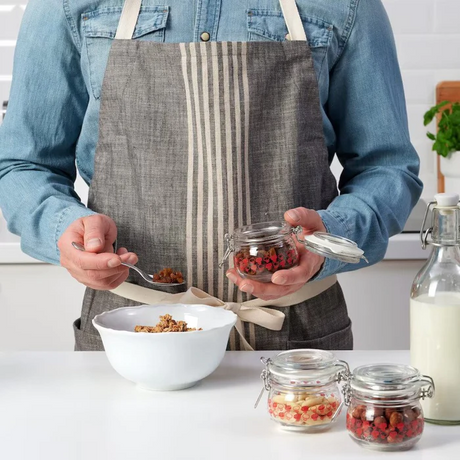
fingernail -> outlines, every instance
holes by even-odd
[[[100,246],[102,243],[100,239],[99,238],[95,238],[90,240],[86,243],[86,248],[92,248]]]
[[[108,267],[110,268],[114,268],[120,265],[121,263],[120,259],[110,259],[108,262]]]
[[[128,263],[133,264],[137,263],[137,257],[133,255],[131,255],[128,259]]]
[[[237,282],[237,278],[233,273],[229,272],[230,273],[226,273],[227,278],[233,283],[236,284]]]
[[[297,211],[293,210],[289,210],[287,213],[290,218],[294,221],[296,222],[300,221],[300,216]]]
[[[287,280],[287,278],[286,277],[282,275],[277,275],[273,280],[274,283],[277,284],[282,285],[286,284]]]
[[[252,293],[254,289],[252,285],[247,283],[240,285],[240,290],[248,294],[252,294]]]

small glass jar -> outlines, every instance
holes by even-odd
[[[345,402],[348,406],[346,421],[347,429],[351,438],[361,446],[371,449],[385,451],[401,451],[410,449],[418,442],[422,434],[424,426],[423,413],[420,400],[426,397],[432,397],[434,393],[434,383],[430,377],[421,375],[419,371],[411,366],[394,364],[375,364],[362,366],[355,369],[346,388]]]
[[[343,403],[338,383],[346,379],[349,373],[348,363],[336,359],[333,353],[328,351],[308,349],[284,351],[272,359],[262,359],[266,366],[261,375],[264,382],[264,389],[268,391],[267,409],[271,419],[277,423],[285,430],[311,432],[324,431],[330,428],[340,413]]]
[[[358,248],[357,244],[345,238],[321,232],[316,232],[311,235],[303,235],[302,239],[298,236],[303,233],[301,227],[292,228],[286,221],[274,221],[254,224],[236,229],[232,235],[226,235],[227,250],[218,267],[222,267],[227,258],[233,253],[234,266],[241,277],[261,282],[270,282],[273,274],[278,270],[287,269],[297,266],[299,262],[299,256],[297,244],[302,244],[307,250],[328,258],[336,259],[348,263],[359,263],[362,259],[367,261],[362,250]]]
[[[234,252],[233,259],[235,268],[242,277],[262,282],[270,282],[273,273],[279,270],[295,267],[298,263],[299,257],[296,245],[292,236],[292,227],[286,222],[277,221],[254,224],[246,226],[236,230],[232,237],[227,237],[227,242],[229,250]]]

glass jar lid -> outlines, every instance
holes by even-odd
[[[265,365],[261,375],[264,386],[255,404],[257,406],[262,396],[264,390],[270,391],[272,385],[288,390],[299,390],[310,389],[313,387],[321,387],[336,382],[338,383],[349,378],[350,372],[349,366],[345,361],[337,360],[332,352],[315,349],[300,349],[281,352],[272,359],[260,358]]]
[[[276,242],[283,239],[287,235],[291,234],[293,228],[286,221],[271,221],[269,222],[265,222],[248,225],[237,229],[234,231],[233,238],[237,243],[250,243],[254,244]]]
[[[398,395],[403,398],[412,395],[418,397],[432,397],[434,390],[434,385],[433,381],[430,377],[421,375],[419,371],[415,368],[407,365],[393,364],[373,364],[358,367],[353,371],[350,382],[351,390],[373,397],[389,398],[393,400],[398,399]],[[428,388],[422,389],[427,384]]]
[[[298,382],[301,381],[306,384],[314,383],[318,380],[324,382],[324,380],[329,380],[336,377],[341,370],[348,370],[348,366],[345,362],[337,360],[333,353],[325,350],[309,349],[299,349],[286,351],[279,354],[269,361],[267,367],[270,374],[277,380],[286,380]]]
[[[294,228],[288,223],[284,221],[272,221],[248,225],[240,228],[236,229],[232,235],[226,233],[225,237],[227,245],[227,249],[222,260],[219,264],[221,268],[225,261],[234,250],[235,244],[272,244],[281,241],[287,236],[293,234],[298,242],[303,245],[309,251],[327,258],[338,260],[345,263],[358,263],[362,260],[368,261],[364,255],[364,251],[358,247],[356,243],[343,237],[323,232],[316,232],[310,235],[305,235],[300,239],[303,230],[301,226]]]
[[[322,232],[316,232],[311,235],[307,235],[302,240],[298,238],[299,242],[303,243],[308,250],[324,257],[339,260],[346,263],[358,263],[362,260],[368,261],[364,255],[364,251],[358,247],[356,243],[343,237]]]

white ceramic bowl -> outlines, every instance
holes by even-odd
[[[201,305],[170,304],[172,305],[147,305],[136,307],[124,307],[97,315],[93,320],[93,324],[100,333],[109,362],[120,375],[135,383],[141,388],[153,390],[178,390],[192,386],[210,374],[217,368],[224,356],[230,332],[236,321],[236,316],[233,312],[219,308]],[[159,317],[169,313],[175,321],[184,320],[190,328],[200,328],[204,330],[178,333],[136,333],[133,328],[137,325],[155,326],[159,321]]]

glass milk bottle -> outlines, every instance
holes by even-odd
[[[432,377],[436,388],[435,396],[422,402],[425,418],[428,422],[447,425],[460,424],[460,241],[460,219],[459,196],[455,194],[437,194],[434,201],[428,205],[421,231],[423,249],[428,244],[432,246],[432,253],[424,266],[417,275],[412,286],[410,303],[411,353],[411,364],[421,372]],[[432,223],[428,229],[424,230],[426,219],[432,206]],[[431,240],[427,239],[431,233]]]

